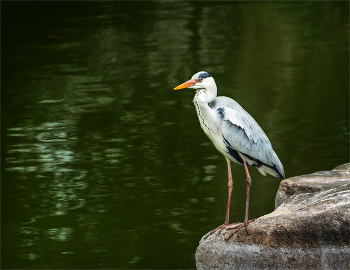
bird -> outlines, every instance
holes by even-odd
[[[206,239],[215,232],[219,230],[219,234],[224,230],[234,230],[225,240],[229,239],[244,226],[246,229],[247,235],[249,235],[248,224],[254,221],[248,219],[249,199],[251,184],[251,178],[248,170],[248,166],[256,167],[261,174],[265,176],[268,174],[280,179],[285,178],[283,166],[265,133],[251,115],[247,112],[234,100],[228,97],[222,96],[217,96],[218,88],[213,77],[208,72],[200,71],[193,75],[191,79],[175,87],[174,90],[178,90],[186,88],[195,89],[196,91],[193,101],[201,127],[217,149],[226,159],[228,171],[228,193],[225,219],[224,223],[208,233],[203,239]],[[231,169],[231,162],[243,165],[246,173],[246,205],[244,223],[229,223],[229,213],[232,189],[233,185]]]

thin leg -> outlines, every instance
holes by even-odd
[[[228,196],[227,203],[226,214],[225,221],[224,225],[228,225],[229,223],[229,219],[230,205],[232,190],[233,184],[231,170],[230,162],[231,161],[227,160],[228,172],[228,176],[229,180],[228,181]]]
[[[227,228],[227,230],[234,230],[229,236],[226,240],[228,240],[237,232],[243,227],[246,227],[247,234],[249,235],[248,228],[248,224],[254,221],[255,219],[249,221],[248,218],[249,203],[249,199],[251,183],[251,179],[246,162],[244,160],[244,164],[246,175],[246,205],[245,218],[243,223],[239,223],[229,224],[229,214],[231,195],[233,183],[232,184],[232,179],[230,162],[231,161],[227,160],[228,168],[228,174],[229,178],[228,185],[228,196],[226,213],[225,222],[224,224],[211,231],[211,232],[204,237],[204,239],[206,239],[211,235],[217,231],[219,230],[219,235],[223,229]]]
[[[246,175],[246,186],[247,190],[246,191],[246,206],[245,219],[244,221],[247,233],[249,236],[248,227],[248,216],[249,204],[249,200],[251,184],[251,178],[249,174],[248,168],[246,163],[244,160],[244,164]]]
[[[249,203],[249,199],[251,183],[251,178],[249,174],[248,168],[246,163],[244,160],[244,164],[246,175],[246,207],[244,223],[241,224],[232,228],[227,228],[230,229],[235,229],[233,233],[227,238],[227,240],[231,238],[237,231],[243,227],[246,227],[247,234],[249,235],[248,228],[248,224],[254,220],[249,221],[248,218]]]
[[[231,169],[231,164],[230,166],[231,161],[227,159],[226,158],[228,169],[228,195],[226,213],[225,220],[224,224],[211,231],[204,239],[205,239],[214,233],[218,230],[220,230],[220,232],[224,229],[229,225],[229,219],[230,205],[232,190],[233,185]]]

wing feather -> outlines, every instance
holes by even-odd
[[[225,142],[227,145],[235,150],[254,158],[272,167],[275,167],[283,177],[284,175],[283,167],[278,157],[274,151],[268,138],[264,132],[253,118],[241,107],[236,102],[236,107],[232,108],[225,106],[220,106],[217,110],[223,118],[221,125],[222,136],[225,138]]]

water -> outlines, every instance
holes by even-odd
[[[200,128],[192,101],[194,90],[171,91],[175,86],[189,79],[196,71],[205,70],[214,77],[223,95],[234,98],[254,117],[267,134],[284,166],[287,177],[331,169],[349,160],[348,126],[349,118],[349,39],[348,2],[168,2],[2,2],[2,127],[1,236],[2,268],[110,268],[128,269],[151,268],[195,268],[194,253],[200,239],[205,233],[224,222],[227,187],[226,161],[216,150]],[[251,167],[252,184],[250,218],[259,217],[272,211],[279,180],[262,176]],[[230,221],[243,221],[245,207],[245,174],[242,166],[233,165],[234,186]]]

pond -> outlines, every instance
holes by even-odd
[[[2,268],[69,269],[107,268],[132,269],[195,269],[194,254],[199,241],[204,234],[224,222],[227,191],[227,171],[225,159],[215,148],[201,129],[192,102],[194,90],[171,91],[174,87],[187,80],[196,72],[205,70],[214,77],[222,95],[233,98],[254,117],[266,133],[282,163],[287,177],[328,170],[349,161],[349,2],[157,2],[2,2],[2,61],[1,236]],[[280,181],[270,176],[264,177],[255,168],[250,168],[252,182],[249,218],[257,218],[274,210],[274,200]],[[230,218],[232,222],[244,220],[245,206],[245,175],[243,166],[233,164],[233,189]]]

